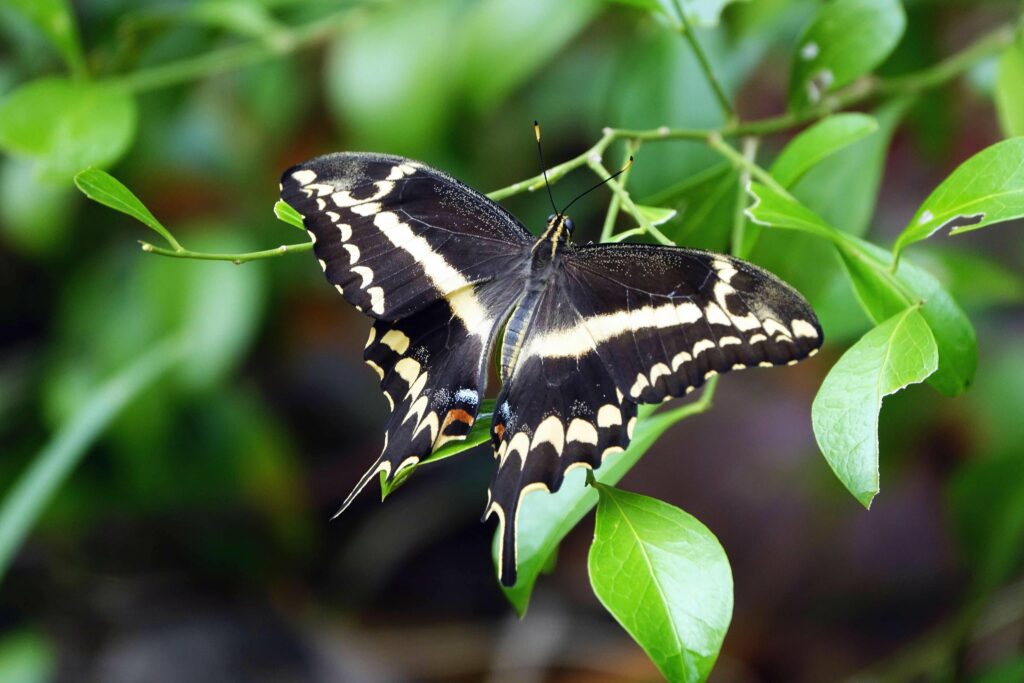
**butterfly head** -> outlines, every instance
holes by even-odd
[[[553,239],[559,242],[563,242],[567,241],[571,238],[575,228],[574,221],[563,213],[555,213],[548,216],[546,234],[551,235]]]

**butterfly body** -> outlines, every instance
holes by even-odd
[[[639,403],[656,403],[691,392],[714,374],[751,366],[793,364],[821,346],[822,332],[810,307],[795,290],[762,269],[729,256],[681,248],[623,244],[573,245],[573,222],[563,214],[551,215],[539,237],[534,237],[508,211],[450,176],[414,161],[391,155],[345,153],[323,156],[287,170],[282,177],[282,198],[301,214],[326,277],[347,300],[374,319],[364,357],[377,374],[391,409],[382,456],[360,481],[341,509],[380,471],[392,477],[451,440],[465,438],[476,419],[485,389],[489,359],[503,328],[499,371],[502,382],[490,428],[497,466],[484,516],[496,515],[502,528],[501,579],[507,586],[515,583],[516,517],[524,496],[533,490],[557,491],[567,472],[577,467],[596,468],[629,445]]]

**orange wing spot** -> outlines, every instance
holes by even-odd
[[[496,423],[494,426],[494,430],[500,442],[503,438],[503,436],[505,429],[504,424],[500,423]]]
[[[470,427],[474,421],[474,417],[465,411],[460,409],[455,409],[448,412],[442,425],[440,432],[443,434],[453,422],[461,422]]]

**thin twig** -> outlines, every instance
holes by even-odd
[[[750,182],[751,176],[750,168],[744,166],[740,171],[737,186],[736,203],[734,209],[734,218],[731,237],[731,251],[733,255],[742,258],[746,258],[747,252],[745,245],[746,237],[747,219],[745,211],[747,207],[747,193],[746,189]],[[742,157],[751,165],[756,165],[756,154],[759,142],[759,137],[749,137],[743,139],[743,148]]]
[[[259,251],[239,253],[213,253],[197,252],[185,249],[176,250],[159,247],[147,242],[142,241],[140,244],[143,251],[168,257],[201,260],[229,261],[238,265],[250,261],[272,258],[289,253],[304,252],[312,249],[312,242],[284,245],[271,249]]]

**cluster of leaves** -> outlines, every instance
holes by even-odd
[[[865,332],[835,325],[823,287],[808,290],[831,337],[856,339],[827,375],[811,408],[815,439],[839,480],[866,507],[879,491],[878,420],[883,397],[924,381],[946,396],[958,395],[971,384],[978,361],[974,327],[954,298],[929,271],[901,254],[908,247],[935,234],[957,234],[1024,216],[1024,137],[1024,103],[1024,41],[1002,44],[995,100],[1008,139],[972,156],[925,199],[889,251],[863,239],[877,192],[889,138],[907,107],[902,96],[937,83],[896,80],[876,93],[890,99],[872,113],[832,113],[868,93],[866,83],[899,43],[908,22],[898,0],[834,0],[810,16],[792,54],[787,113],[764,129],[736,122],[726,102],[722,127],[698,131],[612,131],[597,145],[551,174],[553,181],[584,165],[602,177],[608,172],[595,156],[624,140],[627,155],[643,144],[676,137],[701,141],[722,161],[669,187],[650,183],[655,163],[646,164],[647,175],[615,182],[603,240],[637,236],[724,249],[770,266],[800,286],[801,280],[772,248],[783,229],[787,254],[833,252],[841,265],[837,279],[875,325]],[[695,518],[667,503],[614,488],[668,427],[711,406],[713,382],[696,402],[660,412],[643,406],[630,449],[600,469],[586,487],[585,472],[575,471],[557,494],[527,497],[520,514],[519,583],[505,593],[520,615],[526,610],[536,579],[554,562],[560,542],[596,506],[595,538],[588,558],[593,591],[671,681],[703,681],[713,667],[732,616],[732,580],[727,557],[713,534]],[[179,78],[175,72],[90,80],[73,21],[64,0],[23,0],[14,4],[47,35],[67,65],[69,76],[43,78],[21,85],[0,102],[0,149],[32,159],[39,176],[60,180],[72,177],[87,197],[135,218],[160,235],[168,246],[144,245],[145,250],[176,257],[245,261],[309,249],[307,243],[254,252],[216,254],[187,250],[133,193],[100,168],[113,164],[132,146],[138,114],[135,92]],[[251,317],[231,333],[185,311],[177,331],[107,383],[91,405],[44,450],[0,510],[0,572],[41,509],[96,436],[144,386],[197,348],[230,347],[255,323]],[[441,32],[451,29],[450,15],[385,10],[381,33],[352,36],[330,56],[339,72],[334,102],[369,142],[400,134],[413,146],[439,128],[451,93],[422,84],[419,129],[389,123],[380,112],[398,112],[385,101],[360,99],[361,63],[378,55],[381,40],[399,41],[429,21]],[[198,3],[180,11],[190,21],[266,38],[251,50],[227,54],[240,63],[259,60],[321,37],[320,27],[338,22],[331,16],[306,30],[287,29],[256,3]],[[466,60],[466,71],[497,74],[471,105],[483,109],[494,105],[595,15],[594,4],[569,1],[544,21],[545,35],[529,34],[529,59],[503,70],[487,59]],[[707,68],[694,28],[715,26],[728,0],[623,0],[653,14],[672,32],[683,32]],[[516,1],[481,4],[470,21],[480,29],[460,32],[470,42],[494,35],[514,44],[527,38]],[[767,169],[756,163],[757,135],[792,129],[807,121],[817,121],[787,143]],[[486,407],[467,440],[438,451],[420,466],[446,459],[488,440],[489,422]],[[396,65],[393,91],[406,97],[420,70],[447,58],[447,52],[425,55],[419,65]],[[863,199],[855,212],[838,210],[826,187]],[[196,286],[201,293],[226,291],[245,269]],[[274,211],[280,220],[302,228],[295,212],[279,202]],[[537,184],[533,179],[491,194],[503,198]],[[620,211],[637,225],[615,233]],[[459,49],[485,55],[490,48],[467,44]],[[748,141],[741,153],[727,141],[738,136]],[[631,98],[623,97],[623,117],[631,119]],[[385,497],[406,478],[382,486]],[[204,343],[212,335],[228,338],[215,344]]]

